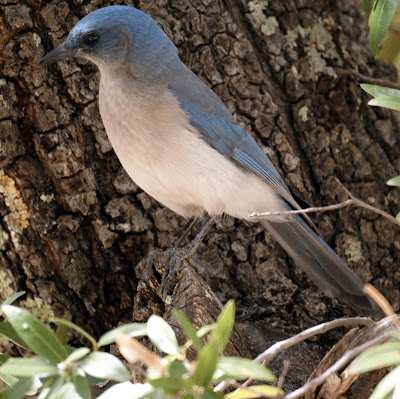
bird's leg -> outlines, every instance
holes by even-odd
[[[214,220],[211,216],[205,223],[199,232],[191,242],[186,246],[182,248],[172,247],[168,248],[162,256],[168,252],[167,256],[172,255],[170,262],[169,270],[166,270],[164,274],[165,276],[162,286],[163,286],[163,298],[165,293],[167,293],[171,291],[175,281],[176,270],[179,265],[186,259],[192,255],[196,250],[213,224]]]
[[[179,247],[191,231],[196,223],[200,220],[199,219],[198,217],[196,218],[191,218],[187,223],[185,226],[183,231],[172,243],[164,252],[165,256],[167,256],[171,255],[174,250]]]
[[[176,248],[178,247],[172,248],[170,247],[166,252],[171,249],[170,253],[173,255],[171,261],[175,261],[178,264],[189,257],[195,252],[197,248],[204,238],[210,228],[214,224],[214,219],[211,217],[207,219],[207,220],[199,232],[191,242],[186,246],[182,248]]]
[[[170,256],[175,249],[181,244],[188,235],[196,223],[198,222],[199,218],[191,218],[187,223],[184,228],[183,232],[175,239],[169,247],[165,250],[160,259],[160,263],[166,258]],[[151,251],[149,254],[144,271],[144,280],[147,285],[149,278],[153,273],[153,259],[156,251]]]

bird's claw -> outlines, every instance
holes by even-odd
[[[166,302],[168,295],[172,293],[177,281],[177,272],[180,268],[184,260],[193,255],[204,236],[214,222],[213,218],[209,218],[200,231],[190,243],[184,247],[176,247],[180,243],[180,239],[174,243],[160,255],[159,254],[155,260],[155,253],[160,251],[152,251],[148,256],[144,272],[144,280],[148,285],[152,286],[152,288],[163,301]],[[162,277],[159,283],[160,278],[154,274],[155,270]],[[150,279],[151,275],[155,277],[154,279]],[[194,224],[190,223],[189,228]]]
[[[168,257],[169,259],[168,266],[164,268],[163,278],[160,287],[160,294],[163,300],[165,301],[170,293],[172,293],[175,286],[177,282],[177,277],[178,275],[184,260],[188,257],[187,251],[185,246],[185,248],[170,248],[166,250],[162,256],[166,261]]]
[[[165,302],[168,296],[172,293],[177,281],[177,272],[186,256],[185,248],[169,248],[162,253],[158,250],[151,251],[147,257],[147,258],[142,261],[144,264],[143,277],[143,281],[154,290],[159,297]]]

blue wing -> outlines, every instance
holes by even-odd
[[[287,208],[300,208],[294,199],[282,178],[271,162],[261,149],[245,130],[240,127],[218,97],[210,89],[188,70],[184,70],[182,75],[175,81],[171,83],[169,87],[190,119],[190,123],[201,132],[205,141],[215,149],[242,167],[260,177],[286,201]],[[264,227],[272,234],[299,266],[303,268],[319,287],[326,293],[340,298],[353,306],[361,312],[376,313],[377,308],[373,301],[363,292],[363,284],[360,280],[322,239],[314,232],[312,223],[306,215],[294,215],[284,223],[265,220],[260,220]]]
[[[189,70],[187,69],[185,74],[169,85],[169,89],[179,102],[181,107],[189,117],[191,125],[200,131],[205,141],[218,151],[242,167],[260,177],[282,197],[295,208],[299,208],[283,179],[267,156],[247,132],[241,128],[216,94]]]

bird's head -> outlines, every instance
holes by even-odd
[[[175,46],[149,15],[135,8],[126,6],[110,6],[98,10],[91,13],[78,22],[71,31],[63,43],[42,58],[38,64],[43,66],[77,56],[88,59],[96,64],[101,71],[108,67],[115,73],[128,70],[130,74],[139,79],[158,79],[162,80],[166,78],[167,71],[180,63]]]

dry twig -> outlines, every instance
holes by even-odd
[[[385,87],[392,88],[400,90],[400,83],[398,82],[394,82],[383,79],[376,78],[365,75],[364,75],[353,69],[336,69],[335,71],[339,77],[344,76],[353,76],[367,83],[375,85],[379,85]]]
[[[307,339],[319,334],[323,334],[330,330],[335,328],[356,325],[370,326],[375,322],[369,318],[365,317],[355,317],[353,318],[344,318],[338,319],[315,326],[308,329],[294,336],[282,341],[278,342],[273,345],[268,349],[258,356],[256,357],[255,361],[268,363],[280,352],[293,346]]]
[[[285,360],[284,362],[283,369],[280,375],[277,383],[277,387],[281,389],[282,389],[284,381],[289,370],[290,366],[290,362],[289,360]]]
[[[265,364],[269,363],[276,356],[281,352],[307,339],[319,334],[323,334],[330,330],[335,328],[356,325],[370,326],[375,322],[368,317],[356,317],[352,318],[343,318],[324,323],[310,328],[292,337],[274,344],[268,349],[254,359],[259,363]],[[220,392],[232,386],[232,380],[225,381],[217,385],[213,390]],[[249,379],[241,387],[248,387],[254,380]]]
[[[364,287],[364,292],[372,298],[378,305],[387,316],[391,319],[392,323],[396,326],[399,331],[400,329],[400,323],[398,319],[394,310],[387,299],[373,286],[370,284],[366,284]]]
[[[303,209],[293,210],[274,212],[261,212],[259,213],[255,212],[250,214],[249,217],[254,218],[261,218],[265,217],[282,215],[303,214],[318,212],[324,212],[338,209],[346,207],[350,205],[355,205],[367,209],[384,217],[391,221],[393,223],[400,227],[400,222],[396,218],[384,211],[370,205],[355,197],[349,191],[336,177],[337,181],[348,195],[349,195],[349,199],[343,202],[337,204],[321,207],[311,207]]]
[[[367,349],[373,346],[380,344],[384,342],[392,335],[395,330],[396,329],[392,328],[385,331],[380,335],[369,341],[352,349],[347,351],[338,361],[317,377],[309,381],[304,385],[300,388],[292,392],[285,396],[285,399],[296,399],[304,396],[308,392],[312,390],[316,387],[320,385],[331,375],[341,369],[346,365],[353,359],[358,355],[363,352]]]

